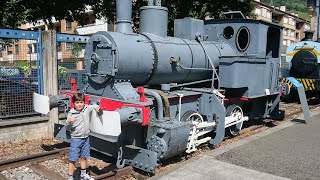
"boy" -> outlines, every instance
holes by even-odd
[[[66,129],[71,131],[71,135],[69,153],[68,180],[73,180],[73,175],[75,167],[75,163],[78,159],[80,154],[81,177],[81,179],[86,180],[93,180],[86,172],[87,163],[86,161],[90,154],[90,147],[89,138],[90,128],[89,130],[90,122],[90,115],[93,110],[99,112],[100,108],[98,105],[84,105],[84,94],[80,93],[75,93],[72,98],[72,102],[74,103],[74,108],[71,109],[68,115],[66,122]]]

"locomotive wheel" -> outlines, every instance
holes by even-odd
[[[230,116],[235,117],[243,117],[243,112],[241,108],[242,107],[240,107],[236,105],[230,105],[232,106],[228,106],[226,110],[226,117]],[[243,121],[240,122],[236,124],[226,128],[226,134],[230,136],[236,136],[240,133],[243,123]]]
[[[193,152],[197,150],[197,141],[199,137],[197,136],[202,130],[197,128],[200,123],[203,122],[203,118],[202,115],[194,111],[188,111],[182,116],[181,121],[186,122],[189,124],[190,130],[187,147],[186,152],[189,153]]]
[[[194,111],[188,111],[181,117],[181,121],[188,122],[190,126],[190,129],[192,129],[192,127],[193,127],[195,123],[199,123],[204,121],[203,120],[202,116],[198,113]]]

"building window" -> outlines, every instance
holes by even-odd
[[[57,51],[60,52],[61,50],[61,42],[57,42]]]
[[[257,15],[261,15],[261,9],[260,8],[256,8],[255,11],[256,16]]]
[[[267,13],[267,18],[270,19],[271,19],[271,12],[269,10]]]
[[[7,51],[7,55],[12,55],[14,53],[11,51]]]
[[[295,22],[293,18],[289,18],[289,24],[294,26],[295,24]]]
[[[72,22],[68,21],[66,23],[66,30],[71,30],[72,28]]]
[[[73,43],[67,42],[66,45],[66,49],[72,49],[73,45]]]
[[[267,10],[266,9],[262,9],[262,15],[263,17],[267,17]]]
[[[287,40],[287,46],[290,46],[291,45],[291,41],[289,40]]]
[[[295,32],[293,31],[291,31],[291,37],[295,37]]]
[[[287,45],[287,44],[286,40],[283,40],[283,45]]]
[[[292,22],[292,18],[289,18],[288,20],[288,24],[290,24],[291,26]]]
[[[305,30],[310,30],[310,25],[305,25]]]
[[[61,32],[61,28],[62,27],[58,26],[56,27],[55,28],[56,32],[59,33]]]
[[[4,51],[0,50],[0,57],[3,57],[3,52]]]
[[[284,17],[283,22],[286,24],[288,24],[288,18],[286,17]]]
[[[283,33],[286,37],[287,34],[287,30],[288,29],[284,28]]]
[[[15,54],[19,54],[19,45],[17,43],[15,46]]]
[[[86,43],[82,43],[80,44],[83,50],[84,48],[85,50],[86,44]]]
[[[32,45],[33,47],[34,53],[37,53],[37,43],[33,43]]]

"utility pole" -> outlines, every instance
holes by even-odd
[[[317,23],[316,27],[318,27],[316,29],[317,33],[317,37],[316,41],[319,41],[319,21],[320,23],[319,16],[319,10],[320,12],[319,5],[319,0],[316,0],[316,15]]]
[[[320,19],[319,15],[320,11],[320,0],[307,0],[307,5],[306,9],[308,13],[311,18],[314,17],[314,21],[313,22],[314,28],[316,35],[316,40],[319,41],[320,36],[319,29]]]

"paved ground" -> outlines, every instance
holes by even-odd
[[[259,139],[247,144],[231,150],[216,157],[216,159],[263,172],[269,173],[280,176],[295,179],[320,179],[320,115],[316,115],[310,123],[306,125],[301,123],[295,125]]]
[[[225,180],[242,179],[246,180],[253,179],[308,179],[312,180],[320,179],[320,115],[314,115],[310,123],[305,124],[298,120],[286,123],[228,145],[224,147],[208,152],[190,160],[186,161],[167,171],[161,173],[149,179],[167,180],[176,179],[193,180],[200,179],[204,180],[206,179]]]

